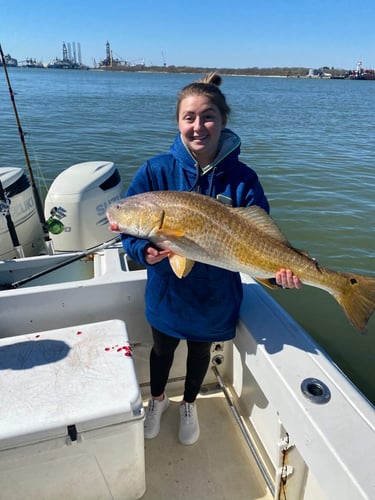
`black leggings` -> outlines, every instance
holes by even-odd
[[[172,365],[174,357],[174,353],[180,341],[180,339],[166,335],[152,327],[154,344],[150,354],[150,364],[151,396],[157,397],[164,393],[165,387],[167,383],[170,369]],[[199,342],[187,341],[188,354],[187,355],[184,400],[189,403],[194,402],[200,389],[208,368],[210,361],[211,342]]]

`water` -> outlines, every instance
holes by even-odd
[[[273,216],[294,246],[308,251],[327,267],[374,275],[375,193],[375,151],[374,136],[375,82],[268,78],[225,77],[223,87],[233,111],[228,125],[242,137],[241,159],[255,168],[269,197]],[[8,70],[34,173],[39,182],[48,186],[59,172],[73,164],[93,160],[107,160],[116,162],[126,187],[136,170],[148,157],[168,149],[176,133],[175,104],[178,91],[196,77],[191,75],[24,69],[17,68]],[[375,387],[373,373],[375,345],[375,317],[370,320],[367,337],[353,331],[337,302],[326,292],[307,286],[301,291],[292,290],[271,292],[273,296],[321,345],[340,367],[371,401],[375,403]],[[5,78],[0,81],[1,132],[0,141],[1,165],[24,166],[25,161]]]

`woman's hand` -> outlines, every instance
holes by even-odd
[[[287,269],[279,269],[281,270],[276,273],[275,279],[276,277],[276,283],[284,288],[295,288],[299,289],[302,287],[302,283],[298,277],[293,274],[291,270]]]
[[[150,245],[147,245],[145,249],[145,258],[146,262],[150,265],[153,265],[161,261],[165,258],[170,254],[170,250],[159,250],[154,247]]]

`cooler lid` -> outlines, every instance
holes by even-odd
[[[142,415],[142,402],[139,385],[136,376],[125,324],[119,320],[107,321],[0,339],[0,450],[67,435],[67,426],[75,425],[78,432],[137,419]]]

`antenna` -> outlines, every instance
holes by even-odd
[[[162,48],[161,53],[163,62],[163,66],[165,67],[167,66],[164,53],[164,52]]]

